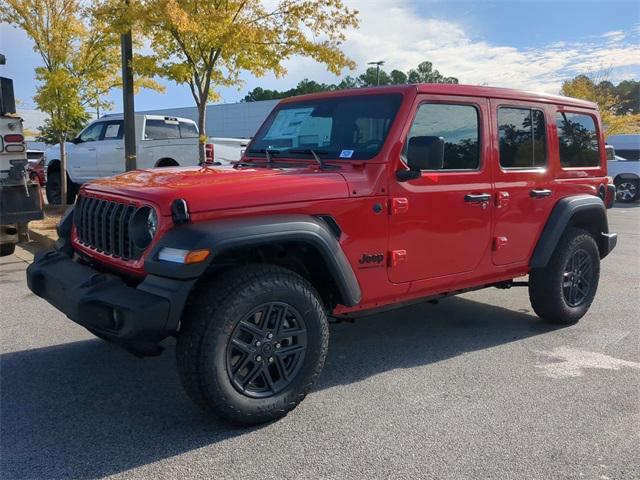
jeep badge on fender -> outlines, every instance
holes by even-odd
[[[384,255],[382,254],[362,254],[362,255],[358,262],[360,265],[369,264],[380,264],[382,263],[384,259]]]
[[[609,232],[606,212],[616,192],[607,175],[601,120],[594,102],[496,88],[441,84],[424,84],[355,89],[305,95],[282,100],[257,132],[235,168],[193,167],[138,170],[82,185],[74,208],[61,221],[56,249],[39,253],[27,271],[29,288],[97,336],[140,356],[160,355],[164,338],[176,337],[177,370],[187,394],[204,409],[239,424],[259,424],[287,415],[310,392],[323,367],[329,343],[328,316],[347,318],[484,287],[527,285],[533,309],[544,321],[573,325],[588,311],[597,290],[601,260],[616,246],[617,234]],[[528,282],[513,280],[528,275]]]

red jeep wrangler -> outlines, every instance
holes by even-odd
[[[600,261],[616,246],[616,233],[609,233],[605,208],[613,202],[614,188],[606,174],[605,150],[599,114],[594,104],[576,99],[492,88],[433,84],[349,90],[284,99],[267,118],[235,168],[170,168],[136,171],[83,186],[75,208],[60,222],[57,249],[41,253],[27,271],[29,288],[96,335],[141,356],[158,354],[165,337],[177,336],[177,366],[185,390],[197,404],[232,421],[253,425],[283,416],[304,398],[320,374],[328,347],[328,317],[351,317],[491,286],[505,288],[527,274],[532,307],[546,322],[574,324],[586,313],[597,291]]]

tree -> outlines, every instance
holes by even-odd
[[[437,70],[433,70],[433,62],[425,61],[418,65],[416,69],[410,70],[408,74],[408,83],[443,83],[456,84],[458,83],[458,79],[454,77],[445,77]]]
[[[640,114],[640,81],[630,80],[624,80],[618,84],[615,88],[620,101],[618,105],[617,112],[619,114]]]
[[[294,88],[285,91],[267,90],[257,87],[246,95],[242,101],[246,102],[264,100],[279,99],[319,91],[328,91],[373,86],[377,85],[377,72],[376,67],[370,67],[357,77],[346,76],[337,84],[325,84],[306,79],[302,81]],[[456,77],[444,77],[437,70],[433,73],[431,62],[424,62],[419,65],[417,70],[412,70],[414,82],[410,82],[408,74],[396,69],[392,70],[390,74],[380,69],[380,85],[397,85],[422,82],[441,83],[459,83]]]
[[[633,80],[628,83],[621,82],[617,88],[607,78],[607,72],[599,76],[582,74],[563,83],[560,93],[566,96],[583,99],[597,103],[604,126],[605,136],[623,133],[638,133],[640,129],[640,114],[634,112],[633,100],[626,102],[622,101],[619,94],[620,90],[628,95],[634,90]],[[622,85],[622,89],[618,88]]]
[[[51,120],[48,118],[44,120],[42,125],[38,127],[38,132],[35,138],[36,141],[45,143],[51,145],[58,143],[59,139],[57,132],[54,129],[51,124]],[[67,137],[70,139],[75,138],[84,127],[91,116],[87,113],[85,116],[77,118],[75,125],[71,127],[67,133]]]
[[[0,20],[21,28],[34,41],[34,50],[40,55],[43,65],[36,68],[35,77],[39,83],[34,100],[40,109],[50,116],[41,133],[41,137],[59,143],[61,170],[61,201],[66,201],[66,163],[66,141],[77,133],[80,125],[84,125],[89,118],[87,109],[99,110],[109,108],[112,104],[104,98],[112,88],[122,86],[118,72],[120,63],[118,36],[103,20],[92,15],[93,11],[79,0],[8,0],[0,6]],[[157,84],[148,78],[143,77],[138,80],[138,86],[160,88]]]
[[[0,20],[21,27],[34,42],[34,50],[39,53],[43,62],[43,66],[36,68],[36,79],[40,84],[34,99],[39,108],[49,115],[49,126],[51,133],[55,135],[60,147],[61,172],[66,172],[66,158],[65,143],[69,131],[80,121],[86,119],[86,113],[82,105],[80,93],[80,79],[72,74],[69,67],[73,64],[73,59],[80,39],[87,33],[78,15],[81,8],[78,0],[9,0],[0,7]],[[66,176],[61,173],[61,199],[64,204],[66,197]]]
[[[391,83],[395,85],[406,84],[408,80],[408,78],[406,74],[399,70],[395,69],[391,71],[390,76]]]
[[[354,63],[339,49],[345,38],[344,29],[358,26],[357,12],[346,7],[341,0],[278,0],[273,7],[267,7],[259,0],[142,0],[131,3],[128,9],[123,9],[121,0],[108,0],[102,10],[104,14],[115,19],[114,24],[123,24],[135,29],[138,25],[148,37],[154,54],[149,57],[156,73],[178,83],[188,85],[198,109],[198,125],[200,132],[199,156],[202,162],[205,158],[204,146],[207,138],[205,120],[207,103],[218,98],[216,87],[240,85],[240,72],[245,71],[257,76],[271,72],[280,78],[287,72],[282,62],[296,55],[306,56],[326,65],[329,71],[338,74],[345,67],[353,67]]]
[[[357,79],[358,85],[362,87],[371,86],[383,85],[387,85],[391,83],[391,80],[389,76],[384,70],[380,69],[378,78],[378,72],[376,67],[368,67],[365,72],[358,76]],[[379,77],[379,83],[377,82]]]

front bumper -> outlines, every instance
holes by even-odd
[[[118,276],[103,273],[73,260],[61,251],[51,250],[39,253],[27,270],[27,282],[30,289],[37,295],[46,300],[74,321],[98,336],[119,345],[138,356],[156,355],[162,351],[159,342],[176,332],[183,307],[194,281],[188,281],[149,276],[136,287],[127,286]]]

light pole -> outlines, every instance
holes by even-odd
[[[382,64],[383,66],[385,62],[383,61],[377,61],[373,62],[368,62],[368,65],[376,65],[376,85],[379,86],[380,82],[380,67]]]

